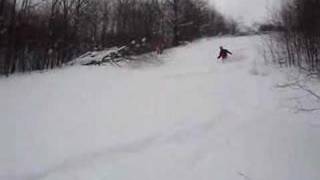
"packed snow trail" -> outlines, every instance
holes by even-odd
[[[107,66],[91,67],[77,66],[41,73],[24,74],[0,79],[0,146],[0,180],[180,180],[215,180],[320,180],[320,112],[295,113],[293,98],[302,96],[306,97],[304,92],[296,90],[275,88],[276,84],[286,80],[286,74],[272,66],[266,66],[258,47],[262,43],[259,36],[248,37],[204,39],[188,45],[170,50],[154,61],[162,63],[148,63],[120,68]],[[224,63],[216,61],[220,44],[232,51],[234,55]]]

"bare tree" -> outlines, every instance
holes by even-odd
[[[26,71],[39,70],[58,67],[84,52],[97,49],[106,48],[131,44],[132,48],[130,53],[135,53],[139,54],[155,50],[160,45],[161,49],[172,46],[175,46],[184,41],[189,41],[204,36],[210,36],[218,34],[222,32],[231,32],[230,29],[234,29],[234,26],[228,26],[228,21],[213,8],[209,7],[206,0],[97,0],[48,0],[44,1],[32,0],[0,0],[0,69],[0,73],[9,74],[18,71]]]
[[[282,51],[277,58],[289,66],[297,66],[303,69],[306,69],[311,72],[316,72],[320,73],[320,49],[319,51],[320,43],[320,1],[316,0],[291,0],[284,4],[280,12],[277,12],[276,20],[274,20],[274,24],[278,27],[282,27],[280,33],[274,34],[273,37],[280,46],[279,50]]]

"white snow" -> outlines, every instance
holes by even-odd
[[[87,52],[79,57],[68,63],[68,65],[84,65],[93,61],[100,62],[102,61],[104,57],[113,53],[117,54],[120,51],[125,48],[127,47],[125,46],[121,46],[123,47],[116,47],[110,48],[100,51],[91,51]]]
[[[188,45],[170,50],[160,57],[161,65],[136,68],[126,66],[121,68],[109,66],[74,66],[52,71],[19,75],[0,79],[0,180],[194,180],[320,180],[320,111],[297,113],[295,107],[298,98],[309,98],[305,105],[318,105],[307,93],[298,89],[276,88],[277,84],[287,82],[287,71],[295,71],[280,69],[272,65],[266,65],[258,48],[261,43],[260,36],[204,39]],[[220,44],[232,51],[234,55],[224,63],[217,62],[216,58]]]

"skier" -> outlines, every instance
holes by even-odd
[[[218,58],[217,56],[218,59],[222,58],[222,60],[226,59],[228,56],[228,54],[232,55],[232,53],[226,49],[224,49],[221,45],[220,50],[220,52]]]

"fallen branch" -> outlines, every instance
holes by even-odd
[[[297,106],[295,107],[296,111],[296,113],[303,112],[310,112],[319,111],[320,109],[320,108],[307,108],[303,107],[302,103],[298,100],[297,102]]]
[[[317,94],[311,90],[305,87],[300,84],[297,84],[297,86],[303,90],[311,95],[317,99],[320,100],[320,95]]]
[[[314,73],[309,73],[305,78],[296,80],[296,81],[284,84],[278,84],[277,83],[276,88],[289,88],[302,90],[307,93],[306,96],[311,96],[315,98],[317,102],[320,102],[320,95],[315,92],[309,88],[305,85],[303,84],[312,78],[314,77]],[[307,108],[303,107],[303,106],[299,100],[296,102],[299,104],[295,108],[297,112],[309,112],[320,111],[320,108]]]
[[[320,108],[309,108],[311,109],[305,108],[297,108],[297,111],[302,112],[309,112],[320,111]]]

